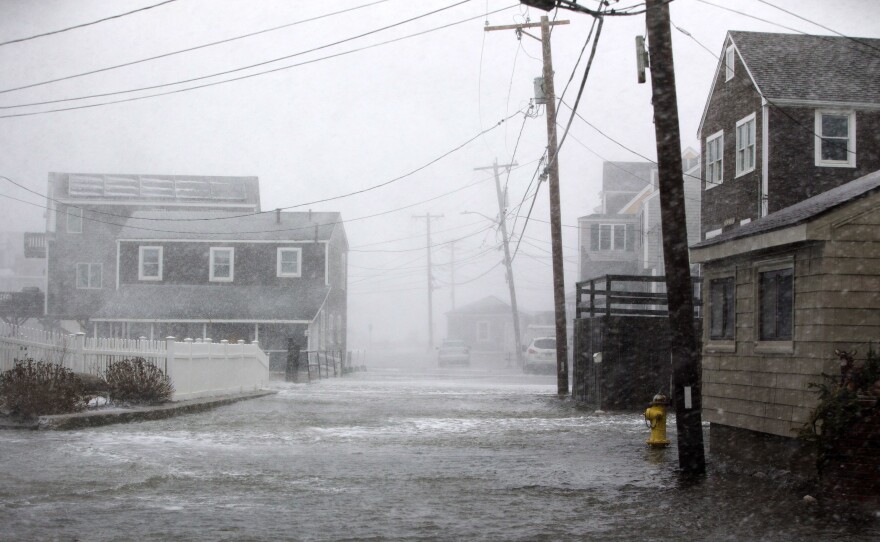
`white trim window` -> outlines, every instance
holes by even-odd
[[[815,115],[815,165],[826,167],[856,167],[856,117],[854,111],[816,110]]]
[[[280,247],[277,250],[277,277],[300,277],[302,265],[302,248]]]
[[[755,170],[756,164],[756,113],[752,114],[742,119],[736,123],[736,175],[737,177]]]
[[[102,284],[103,264],[99,263],[76,263],[76,289],[102,289]]]
[[[477,321],[477,341],[482,342],[488,342],[490,339],[490,321]]]
[[[83,229],[83,209],[75,207],[66,207],[65,209],[67,216],[67,233],[82,233]]]
[[[597,224],[591,225],[591,251],[613,251],[634,250],[634,224]]]
[[[705,181],[706,189],[722,184],[723,180],[723,130],[706,138],[706,160]]]
[[[734,78],[735,72],[735,49],[733,45],[731,45],[726,48],[725,55],[725,82],[730,80]]]
[[[138,280],[145,281],[161,281],[163,277],[163,246],[139,246]]]
[[[209,280],[215,282],[233,282],[234,278],[234,248],[230,247],[210,247]]]

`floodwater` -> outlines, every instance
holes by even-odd
[[[65,432],[2,431],[0,439],[0,540],[84,540],[575,540],[777,540],[822,539],[878,540],[877,522],[859,524],[837,521],[804,504],[798,491],[777,481],[734,474],[712,462],[709,476],[695,487],[679,483],[675,450],[655,451],[644,448],[646,429],[639,413],[591,413],[556,398],[553,378],[470,371],[418,374],[381,370],[305,385],[276,383],[279,394],[174,419]]]

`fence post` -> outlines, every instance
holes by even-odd
[[[285,381],[299,382],[299,362],[300,348],[293,338],[288,338],[287,343],[287,356],[285,370]]]
[[[74,361],[73,365],[75,372],[78,368],[78,372],[82,373],[86,373],[86,364],[84,351],[85,343],[85,333],[80,332],[75,334],[74,343]]]
[[[173,385],[174,362],[175,356],[175,346],[176,338],[172,336],[168,336],[165,340],[166,344],[165,369],[165,373],[172,382]]]

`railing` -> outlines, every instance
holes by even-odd
[[[75,335],[32,329],[0,321],[0,372],[12,369],[16,360],[31,359],[59,364],[76,372],[97,375],[101,375],[111,361],[140,357],[153,364],[169,377],[175,388],[174,399],[178,400],[198,397],[242,392],[263,387],[269,378],[269,359],[256,342],[245,344],[243,340],[233,344],[225,340],[218,343],[190,338],[178,343],[173,336],[162,340],[103,338],[86,338],[82,332]]]
[[[25,232],[23,237],[24,247],[24,254],[25,258],[46,258],[46,236],[45,232]]]
[[[576,309],[576,318],[592,318],[598,316],[620,316],[624,315],[635,316],[668,317],[668,299],[665,290],[665,277],[626,275],[607,275],[576,283],[577,302]],[[699,314],[702,306],[701,289],[701,278],[696,277],[692,278],[695,313]],[[655,291],[659,288],[653,285],[659,285],[664,291]]]
[[[309,380],[341,376],[344,372],[344,352],[340,350],[300,350],[300,362],[302,365],[303,353],[307,361],[306,368],[307,366]]]

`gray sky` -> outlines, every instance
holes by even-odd
[[[483,32],[483,26],[538,20],[543,12],[522,7],[512,0],[473,0],[411,22],[343,43],[228,75],[153,90],[49,105],[0,110],[0,115],[92,104],[180,89],[312,60],[305,65],[210,87],[124,103],[0,120],[0,174],[44,194],[48,171],[259,176],[263,209],[309,202],[382,184],[428,164],[486,130],[492,130],[419,172],[367,193],[301,208],[342,212],[351,246],[349,332],[353,347],[363,346],[369,322],[376,340],[426,335],[425,223],[412,215],[443,214],[433,225],[435,244],[463,237],[455,246],[456,302],[460,306],[489,294],[508,300],[502,267],[500,251],[491,249],[499,239],[489,221],[465,210],[496,216],[495,190],[488,172],[473,169],[513,159],[520,165],[508,178],[512,208],[521,202],[546,144],[546,118],[517,115],[494,129],[495,124],[529,106],[533,78],[541,74],[540,43],[526,36],[519,43],[513,31]],[[368,0],[328,2],[180,0],[136,14],[37,39],[0,46],[0,90],[120,64],[372,3]],[[0,94],[0,106],[77,97],[176,82],[288,56],[350,38],[455,4],[455,0],[388,0],[379,4],[221,45],[62,82]],[[706,0],[774,22],[763,22],[694,0],[675,0],[671,6],[672,21],[695,39],[673,30],[683,145],[697,148],[696,130],[726,30],[784,32],[831,33],[755,0]],[[643,16],[607,18],[579,113],[604,132],[644,156],[655,157],[649,84],[637,85],[633,37],[646,31]],[[560,154],[563,224],[572,225],[597,205],[602,160],[640,160],[576,118]],[[60,29],[155,4],[160,0],[0,0],[0,42]],[[521,307],[527,310],[552,309],[547,190],[543,185],[514,266]],[[846,35],[880,38],[880,2],[865,0],[767,0]],[[557,93],[566,85],[593,21],[589,16],[563,11],[557,16],[572,23],[555,28],[552,41]],[[435,266],[435,337],[445,335],[445,311],[450,310],[451,250],[438,246],[433,252]],[[0,196],[0,230],[42,230],[44,210]],[[577,279],[577,237],[575,228],[563,227],[568,291]],[[0,194],[43,204],[39,198],[0,179]],[[428,33],[334,58],[321,58],[424,31]],[[572,105],[584,70],[581,63],[564,100]],[[563,105],[557,118],[566,123],[571,112]],[[430,32],[442,25],[473,18],[468,22]]]

